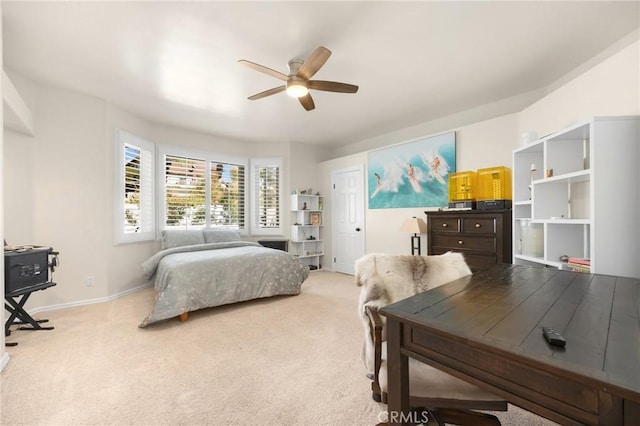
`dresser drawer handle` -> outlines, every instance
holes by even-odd
[[[460,239],[458,242],[459,245],[462,245],[463,243],[462,239],[461,241]]]
[[[476,223],[475,226],[475,228],[480,228],[481,226],[481,224],[480,223]]]
[[[442,226],[444,228],[448,227],[448,224],[447,223],[443,223]]]

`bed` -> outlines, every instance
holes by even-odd
[[[139,326],[143,328],[162,320],[180,316],[182,320],[186,320],[187,313],[199,309],[278,295],[295,295],[300,293],[302,284],[309,274],[309,268],[301,261],[287,252],[266,247],[254,242],[242,241],[237,231],[223,228],[207,228],[195,230],[167,230],[162,232],[162,249],[142,264],[144,274],[153,283],[156,295],[152,312],[147,316]]]

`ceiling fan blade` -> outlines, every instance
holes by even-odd
[[[238,62],[244,65],[257,71],[261,72],[279,79],[287,82],[288,76],[284,74],[264,66],[250,61],[244,60],[238,60]]]
[[[303,107],[308,111],[315,109],[315,105],[313,100],[310,94],[305,95],[305,96],[298,98]]]
[[[305,60],[303,64],[300,68],[297,74],[298,77],[308,80],[322,67],[331,55],[331,51],[322,46],[320,46]]]
[[[251,100],[255,100],[263,98],[272,95],[282,92],[286,90],[286,86],[284,84],[283,86],[279,86],[259,93],[249,97],[248,99]]]
[[[317,90],[333,92],[350,93],[355,93],[358,91],[359,87],[355,85],[344,83],[328,81],[313,80],[308,82],[308,88]]]

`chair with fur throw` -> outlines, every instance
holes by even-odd
[[[365,340],[362,352],[362,358],[372,382],[373,399],[386,403],[387,390],[386,341],[384,329],[384,320],[378,313],[379,308],[446,283],[472,274],[462,254],[450,252],[442,255],[428,256],[394,255],[388,254],[369,254],[356,261],[356,284],[362,287],[359,302],[359,312],[365,328]],[[418,361],[409,358],[409,380],[410,406],[416,409],[425,409],[436,424],[483,425],[501,425],[496,416],[474,410],[499,411],[507,411],[506,401],[473,385]]]

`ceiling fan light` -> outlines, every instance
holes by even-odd
[[[286,91],[289,96],[295,98],[299,98],[308,95],[308,89],[307,85],[305,81],[296,80],[292,80],[287,83]]]

